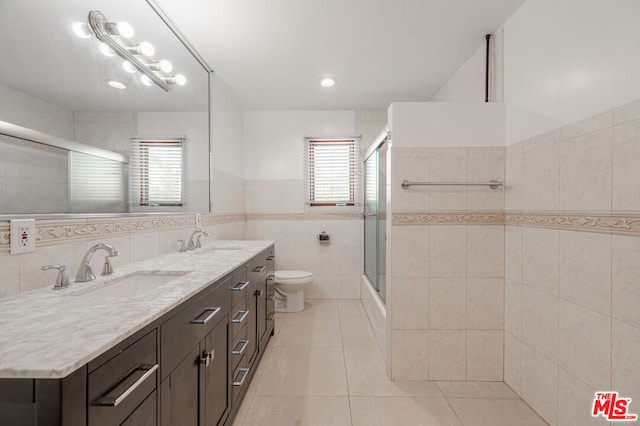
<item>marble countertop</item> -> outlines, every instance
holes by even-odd
[[[0,378],[63,378],[107,350],[143,328],[200,291],[210,283],[222,277],[274,243],[273,241],[215,241],[198,250],[164,255],[119,267],[112,276],[99,277],[95,281],[73,284],[69,289],[53,290],[51,286],[0,300]],[[139,271],[162,273],[187,273],[140,295],[127,297],[93,294],[91,290],[107,286],[113,282]],[[235,250],[215,250],[215,248],[231,248]]]

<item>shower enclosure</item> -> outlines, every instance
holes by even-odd
[[[388,136],[385,131],[377,140],[368,151],[365,157],[364,202],[364,258],[365,274],[374,287],[383,302],[386,300],[386,202],[387,179],[386,175]]]

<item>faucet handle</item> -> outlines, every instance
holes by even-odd
[[[185,241],[181,239],[180,239],[176,241],[179,243],[180,243],[179,252],[180,253],[186,252],[187,250],[185,243]]]
[[[58,275],[55,282],[53,289],[56,290],[69,287],[71,285],[66,271],[66,266],[62,265],[46,265],[41,267],[42,270],[58,269]]]
[[[200,239],[202,236],[203,235],[199,234],[196,239],[195,248],[197,249],[202,247],[202,245]]]
[[[112,256],[107,255],[109,256],[105,256],[105,261],[101,275],[103,276],[107,276],[113,274],[114,270],[110,259]]]

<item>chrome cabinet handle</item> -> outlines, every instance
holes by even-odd
[[[215,358],[215,350],[212,349],[210,352],[203,351],[199,359],[199,363],[205,365],[205,369],[206,368],[210,365],[211,360]]]
[[[256,296],[261,296],[262,292],[262,291],[263,290],[259,289],[255,291],[254,294]]]
[[[239,310],[234,316],[232,320],[233,323],[240,323],[244,321],[249,313],[249,310]]]
[[[235,355],[239,355],[243,354],[243,353],[247,347],[249,342],[249,339],[240,339],[236,344],[232,350],[232,354]],[[243,346],[239,349],[237,349],[239,345]]]
[[[264,271],[266,267],[267,266],[258,266],[253,269],[253,272],[255,272],[259,273]]]
[[[116,407],[122,402],[151,376],[155,373],[159,366],[158,364],[141,364],[133,370],[127,377],[127,378],[140,371],[145,371],[145,373],[141,376],[130,386],[126,390],[116,397],[108,395],[101,397],[94,401],[93,405]]]
[[[271,255],[267,257],[266,260],[269,261],[273,261],[275,257],[274,255]]]
[[[237,381],[234,377],[233,386],[242,386],[247,376],[248,376],[249,368],[242,368],[238,369],[239,373],[245,373],[240,381]]]
[[[241,291],[245,289],[250,283],[250,281],[244,281],[236,284],[231,288],[231,291]]]
[[[203,310],[203,312],[198,315],[195,319],[191,320],[192,325],[193,324],[205,324],[211,320],[221,309],[220,307],[211,308],[211,307]],[[205,312],[211,312],[208,316],[203,319],[199,319]]]

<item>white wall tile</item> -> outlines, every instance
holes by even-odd
[[[612,314],[613,318],[623,321],[633,326],[640,327],[640,287],[638,284],[638,277],[640,277],[640,239],[636,236],[622,236],[614,235],[612,238]]]
[[[558,230],[552,229],[530,228],[523,228],[523,283],[553,295],[558,295]]]
[[[511,156],[506,158],[506,168],[505,187],[504,191],[505,195],[505,210],[514,211],[519,211],[523,209],[523,155],[521,154]]]
[[[522,388],[522,342],[511,334],[505,331],[505,338],[504,342],[505,346],[504,351],[504,382],[521,396]]]
[[[431,277],[467,277],[466,265],[467,237],[466,226],[430,226],[429,255],[429,271]]]
[[[160,254],[159,233],[157,232],[149,232],[151,233],[132,234],[130,237],[130,258],[131,262],[140,261],[156,256]]]
[[[558,425],[565,425],[585,426],[590,425],[601,425],[610,424],[602,417],[595,418],[591,415],[595,390],[589,387],[574,376],[562,368],[559,369],[558,392]]]
[[[429,333],[429,355],[428,359],[429,365],[429,380],[466,380],[466,330],[431,330]]]
[[[507,279],[505,281],[505,291],[504,322],[505,320],[504,328],[514,336],[521,339],[522,337],[522,317],[523,313],[522,290],[523,286],[520,284]]]
[[[518,226],[505,226],[505,278],[506,278],[518,283],[522,283],[523,265],[523,228]]]
[[[527,286],[522,286],[522,341],[556,363],[558,359],[558,298]]]
[[[607,234],[602,234],[568,231],[559,231],[559,293],[560,297],[607,315],[611,314],[611,236]]]
[[[607,110],[607,111],[567,125],[559,129],[560,133],[560,140],[562,141],[596,132],[603,129],[611,128],[613,124],[613,110]]]
[[[544,420],[553,425],[557,424],[558,402],[557,385],[558,387],[558,366],[553,362],[544,356],[532,349],[527,345],[523,345],[523,354],[522,389],[521,396]]]
[[[504,297],[505,293],[504,284],[504,279],[500,278],[467,278],[467,293],[466,297],[467,317],[467,329],[479,329],[500,330],[504,329]]]
[[[610,385],[611,349],[611,318],[566,301],[560,300],[559,319],[559,365],[567,370],[591,387],[598,389],[608,389]]]
[[[492,226],[475,226],[471,225],[467,227],[467,277],[504,277],[504,271],[505,253],[504,249],[505,243],[504,230],[504,226],[500,225]]]
[[[0,252],[0,276],[2,276],[2,280],[0,282],[0,298],[8,297],[20,293],[20,255],[11,255],[7,252]],[[51,278],[54,283],[55,276]]]
[[[559,145],[555,143],[550,145],[530,151],[526,151],[523,155],[523,210],[557,210],[559,206]]]
[[[614,320],[612,326],[612,366],[611,389],[618,391],[621,397],[630,398],[635,402],[630,406],[634,409],[632,412],[638,414],[640,408],[640,329],[628,325],[618,321]]]
[[[394,277],[400,277],[404,276],[415,277],[427,277],[429,273],[429,228],[425,226],[394,226],[392,229],[392,269]]]
[[[467,330],[467,381],[503,381],[503,357],[504,353],[503,340],[504,334],[502,330]]]
[[[393,296],[391,302],[391,307],[392,315],[391,320],[393,329],[429,329],[429,279],[425,277],[421,278],[414,278],[396,277],[393,281]]]
[[[466,278],[431,278],[429,284],[429,324],[431,329],[455,329],[462,330],[466,329]]]
[[[640,185],[640,167],[638,167],[637,160],[640,156],[640,120],[636,120],[613,128],[613,182],[612,205],[612,210],[640,210],[640,196],[637,189]]]
[[[429,373],[430,339],[428,330],[392,330],[392,379],[397,380],[429,380]]]

